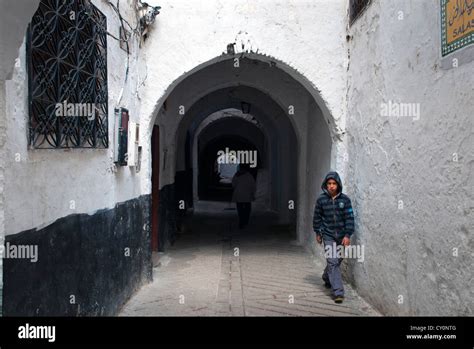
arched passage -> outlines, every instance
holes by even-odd
[[[242,110],[242,114],[253,117],[265,136],[265,149],[268,161],[263,166],[262,173],[266,172],[269,196],[269,209],[277,213],[278,223],[297,222],[297,241],[304,242],[311,225],[307,217],[311,216],[315,193],[325,172],[329,170],[333,151],[331,133],[335,134],[335,130],[330,131],[331,117],[325,117],[327,110],[314,96],[318,92],[313,89],[309,90],[300,81],[307,83],[303,77],[296,79],[279,66],[246,57],[240,59],[239,69],[235,69],[232,64],[233,60],[227,59],[212,63],[188,74],[177,83],[158,104],[154,123],[160,126],[162,151],[160,181],[163,185],[160,190],[167,199],[160,201],[160,217],[169,217],[168,213],[176,210],[176,202],[186,202],[188,207],[193,205],[197,195],[191,195],[192,191],[196,191],[196,183],[192,180],[199,168],[193,160],[198,153],[197,140],[198,130],[211,115],[228,109]],[[166,222],[159,228],[163,239],[169,239],[175,227]],[[217,117],[222,124],[230,121],[223,117]],[[174,213],[179,217],[181,211]],[[216,133],[215,136],[224,136]]]
[[[266,165],[265,156],[266,139],[262,131],[253,123],[243,118],[232,116],[223,116],[230,112],[228,111],[214,113],[214,119],[202,129],[198,128],[194,138],[198,140],[193,145],[196,149],[193,163],[193,167],[199,170],[194,175],[198,188],[192,191],[197,194],[193,200],[210,200],[231,201],[232,191],[232,178],[235,173],[240,162],[246,162],[250,164],[250,170],[256,179],[259,171]]]

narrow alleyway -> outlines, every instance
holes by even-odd
[[[165,253],[160,255],[159,261],[153,271],[154,282],[145,286],[131,298],[121,311],[120,316],[338,316],[379,315],[347,285],[346,291],[346,301],[340,306],[331,301],[329,290],[325,289],[321,279],[323,266],[301,247],[296,244],[288,227],[275,225],[276,218],[268,214],[253,215],[250,228],[240,231],[236,227],[236,214],[227,203],[207,203],[205,207],[198,207],[195,214],[185,222],[185,228],[178,241]]]

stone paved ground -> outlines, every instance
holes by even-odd
[[[353,316],[362,315],[375,316],[380,315],[366,303],[346,284],[346,298],[344,303],[340,305],[334,303],[330,297],[330,293],[323,285],[321,278],[323,266],[314,260],[310,253],[293,241],[288,229],[274,224],[274,217],[264,216],[253,217],[250,228],[240,231],[236,229],[236,211],[222,210],[220,214],[206,212],[196,213],[186,224],[186,229],[172,247],[165,253],[160,255],[158,266],[153,269],[153,282],[141,288],[122,309],[120,316]]]

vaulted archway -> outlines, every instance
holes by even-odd
[[[186,209],[193,206],[199,198],[197,194],[198,150],[198,136],[207,120],[224,124],[233,122],[223,114],[227,110],[240,111],[240,117],[253,118],[264,136],[265,160],[259,170],[265,180],[258,185],[263,193],[262,186],[268,186],[268,205],[262,207],[277,214],[278,222],[283,224],[296,223],[296,238],[301,244],[307,239],[311,224],[307,217],[311,217],[315,194],[326,171],[330,169],[334,152],[333,145],[337,132],[334,128],[332,117],[315,88],[304,77],[285,64],[261,55],[250,54],[239,58],[239,67],[235,69],[233,56],[223,56],[202,65],[181,77],[170,86],[166,94],[158,101],[151,125],[159,125],[161,130],[160,185],[160,206],[159,213],[161,224],[158,230],[152,233],[159,234],[163,249],[171,241],[176,230],[176,221],[170,222],[169,217],[176,217],[179,221],[181,213],[178,203],[185,203]],[[225,133],[216,132],[215,137],[225,137]],[[245,138],[247,131],[242,131],[241,137]]]

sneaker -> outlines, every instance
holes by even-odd
[[[341,304],[343,302],[344,298],[344,296],[335,296],[334,298],[334,302],[338,304]]]

